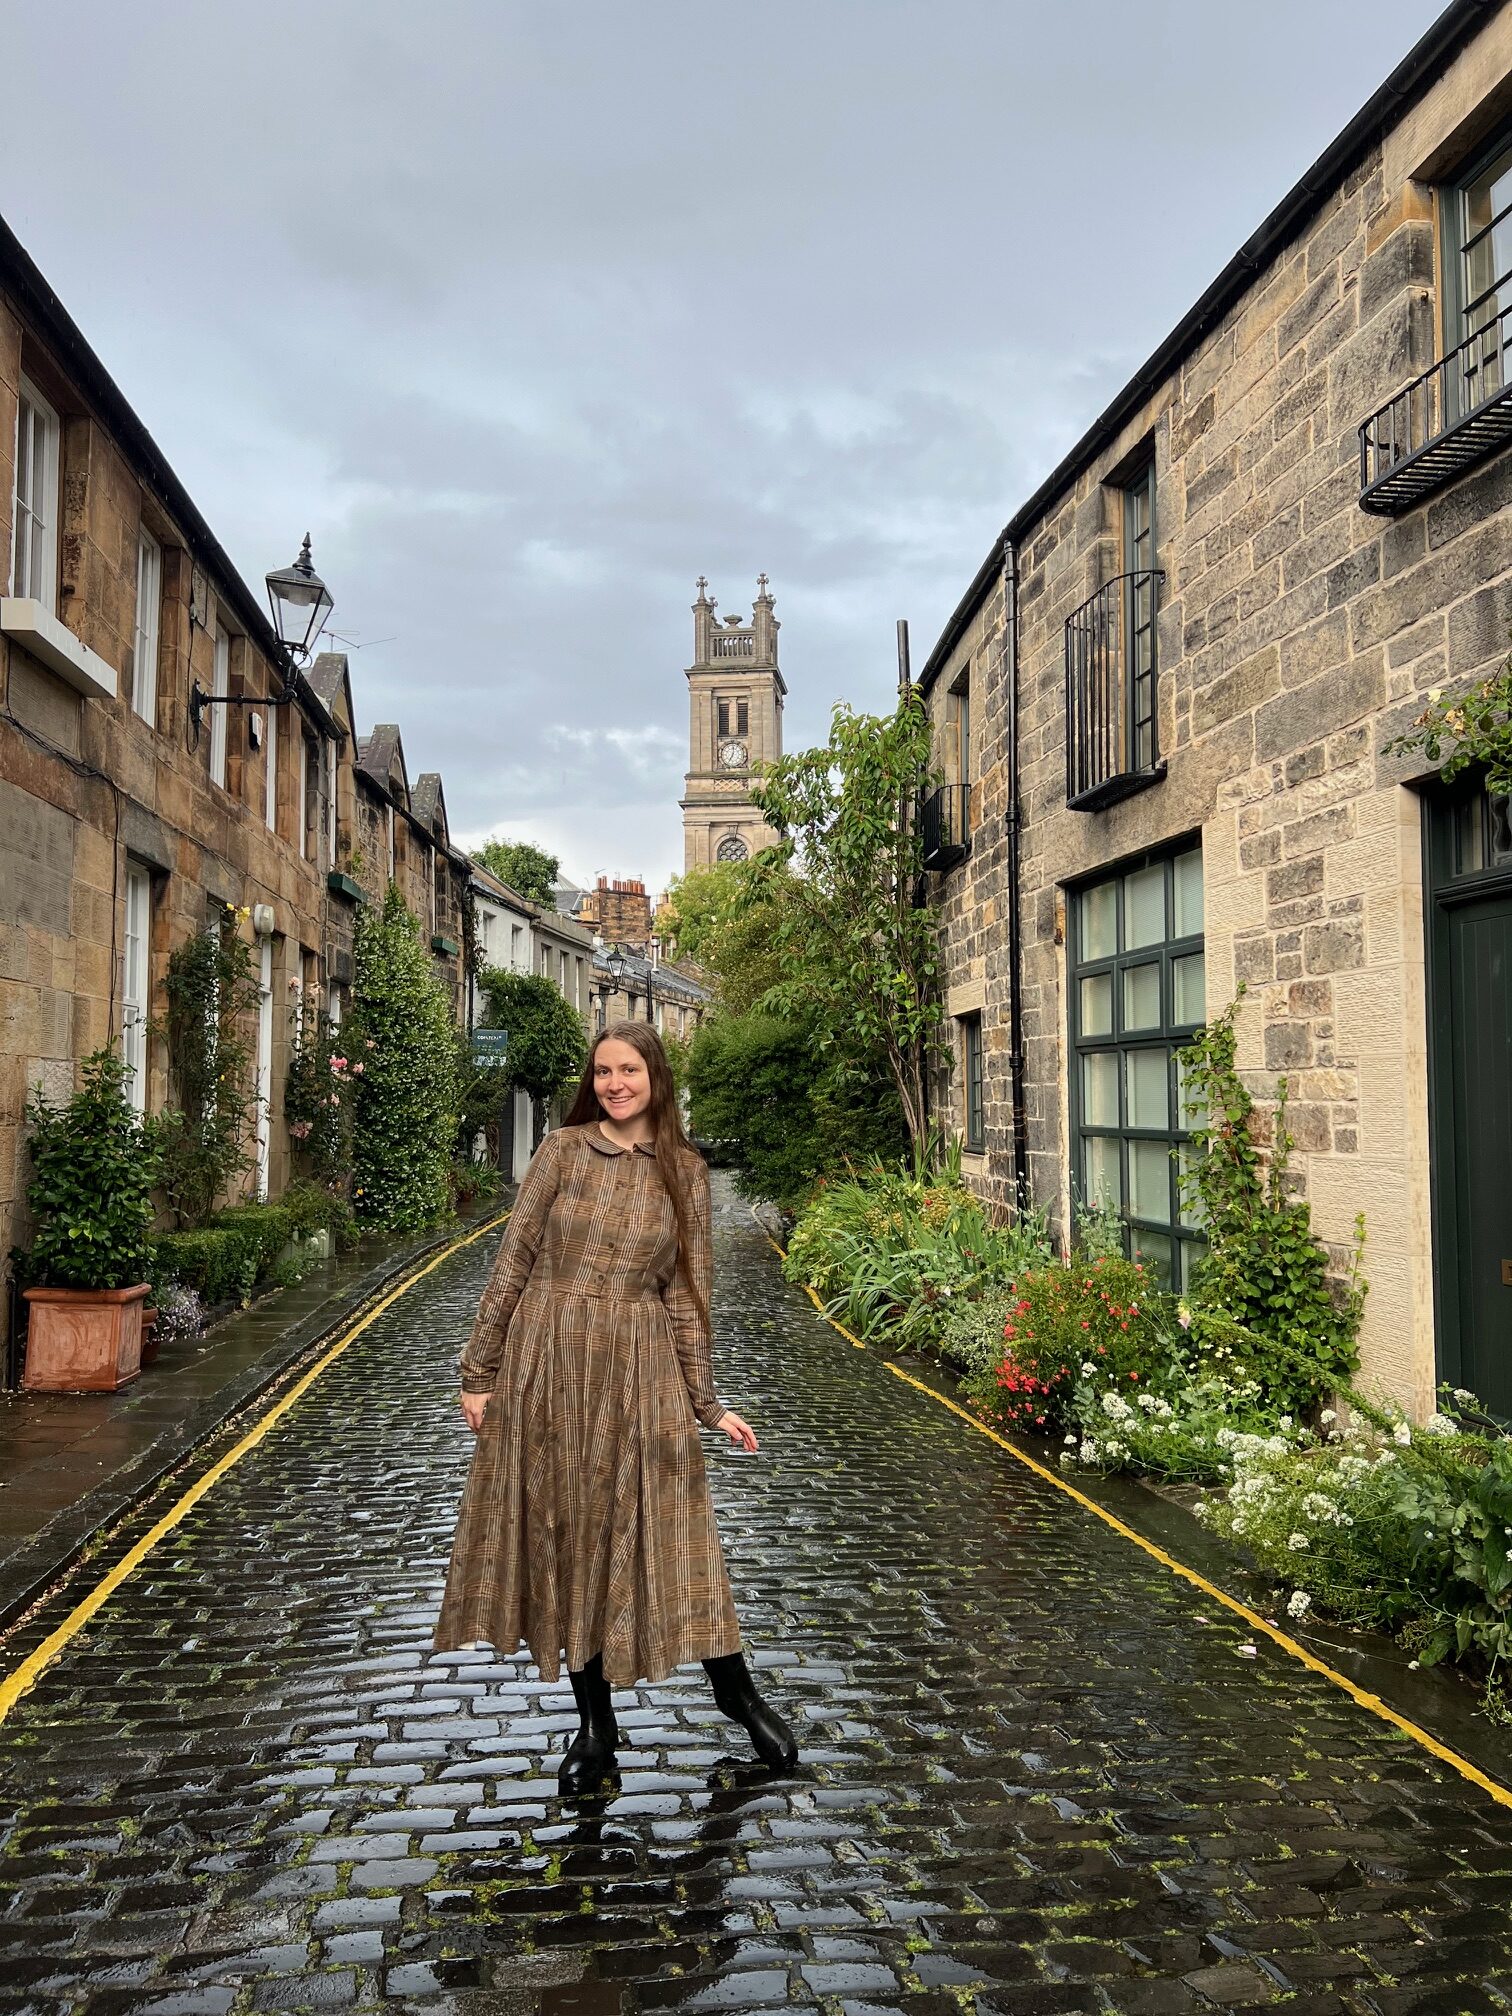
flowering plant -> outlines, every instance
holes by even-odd
[[[1056,1263],[1023,1271],[1009,1286],[1010,1298],[1002,1327],[1003,1343],[996,1362],[966,1382],[973,1398],[991,1415],[1012,1427],[1040,1427],[1066,1417],[1078,1382],[1092,1379],[1132,1394],[1169,1355],[1158,1295],[1139,1262],[1101,1256],[1089,1262]]]
[[[297,981],[290,984],[292,993],[289,1062],[285,1084],[284,1109],[288,1132],[316,1182],[330,1191],[344,1193],[351,1174],[353,1086],[365,1070],[365,1061],[349,1058],[338,1027],[320,1004],[320,988],[313,983],[301,992]]]

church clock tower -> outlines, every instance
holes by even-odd
[[[779,839],[749,800],[753,769],[782,755],[782,707],[786,689],[777,661],[777,623],[766,574],[762,574],[750,624],[733,615],[718,621],[706,579],[700,575],[694,613],[694,661],[686,670],[690,693],[690,761],[682,800],[685,834],[685,871],[718,861],[746,859]]]

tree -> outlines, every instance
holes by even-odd
[[[550,908],[554,905],[553,885],[560,874],[560,859],[527,842],[494,839],[486,842],[475,853],[474,858],[492,874],[521,896]]]
[[[543,975],[524,974],[493,968],[484,971],[479,983],[486,999],[486,1026],[507,1031],[506,1063],[500,1075],[510,1085],[525,1088],[535,1105],[538,1124],[545,1104],[577,1083],[587,1062],[587,1044],[580,1016],[573,1010],[553,983]]]
[[[773,867],[758,880],[753,861],[719,863],[691,870],[671,882],[667,900],[657,913],[658,927],[670,958],[692,960],[713,978],[722,1010],[736,1014],[747,1012],[784,977],[782,960],[774,942],[778,912],[786,897],[790,872]]]
[[[379,914],[364,910],[358,917],[352,1011],[341,1031],[354,1080],[353,1204],[366,1223],[394,1229],[419,1228],[446,1214],[450,1201],[449,1173],[457,1123],[456,1043],[449,996],[419,940],[416,921],[392,883]]]
[[[768,767],[752,788],[752,800],[783,839],[752,862],[752,900],[771,897],[772,947],[784,974],[762,997],[760,1007],[794,1021],[812,1015],[821,1049],[852,1046],[883,1061],[899,1102],[910,1143],[918,1150],[927,1143],[926,1084],[930,1061],[941,1049],[940,959],[935,915],[914,900],[922,869],[922,840],[912,808],[932,782],[931,727],[923,699],[911,688],[890,717],[861,715],[842,702],[834,708],[828,745],[783,757]]]

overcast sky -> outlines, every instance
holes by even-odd
[[[693,580],[706,572],[724,613],[747,607],[763,569],[778,601],[790,747],[823,738],[835,699],[884,708],[893,690],[895,618],[908,616],[920,664],[1000,526],[1434,18],[1432,0],[760,0],[427,0],[55,0],[7,12],[0,206],[257,590],[309,529],[351,653],[359,726],[399,721],[410,771],[441,769],[455,837],[527,837],[558,852],[572,878],[679,872]]]

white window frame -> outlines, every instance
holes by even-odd
[[[139,527],[138,546],[136,619],[135,623],[131,704],[134,712],[150,727],[155,727],[158,671],[162,577],[162,552],[158,541],[143,527]]]
[[[280,709],[270,701],[266,711],[265,760],[265,802],[264,809],[265,823],[269,831],[277,833],[278,754]]]
[[[309,858],[310,853],[309,788],[309,737],[301,731],[299,738],[300,759],[299,764],[299,802],[298,811],[299,833],[299,851],[302,858]]]
[[[223,703],[210,707],[210,741],[209,760],[211,781],[222,788],[226,787],[227,765],[227,708]],[[218,623],[214,641],[211,696],[222,703],[229,692],[230,644],[232,634]]]
[[[330,869],[335,867],[337,848],[337,749],[334,739],[323,736],[321,741],[322,757],[327,780],[326,835],[326,864]]]
[[[342,1009],[341,990],[339,984],[333,981],[328,985],[327,1004],[327,1014],[333,1028],[339,1027],[342,1019]]]
[[[16,429],[12,505],[11,593],[18,598],[37,600],[50,614],[56,614],[58,583],[58,502],[60,491],[61,424],[57,412],[23,373],[20,382]]]
[[[149,871],[139,864],[128,860],[125,873],[121,1027],[122,1057],[128,1071],[127,1096],[134,1111],[145,1114],[147,1106],[147,1028],[149,1005],[151,886]]]

